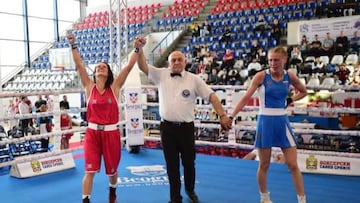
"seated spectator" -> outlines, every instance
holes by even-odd
[[[257,39],[254,39],[251,44],[250,53],[251,60],[254,58],[258,59],[257,58],[258,50],[262,47],[260,47]]]
[[[52,132],[53,125],[52,121],[51,116],[43,116],[37,118],[37,122],[36,125],[41,135],[42,134]],[[39,141],[41,141],[41,148],[44,152],[48,151],[49,147],[49,137],[45,138],[43,138]],[[48,105],[46,104],[42,104],[40,107],[40,112],[43,113],[48,111]]]
[[[203,69],[206,73],[206,65],[202,62],[204,61],[200,61],[200,63],[198,65],[196,72],[196,74],[200,74],[202,71]]]
[[[212,68],[207,81],[207,84],[212,85],[217,85],[219,84],[219,80],[220,80],[217,74],[218,74],[217,70],[216,68]]]
[[[358,35],[358,31],[354,31],[353,35],[350,40],[350,52],[351,52],[355,53],[360,54],[360,36]]]
[[[318,39],[318,35],[316,34],[315,33],[314,39],[311,43],[310,48],[308,54],[308,56],[314,56],[316,58],[321,56],[322,54],[322,48],[321,50],[322,45],[321,41]]]
[[[60,124],[61,130],[68,130],[72,128],[72,122],[71,118],[69,114],[65,112],[62,112],[60,118]],[[69,143],[70,139],[73,135],[73,133],[64,133],[66,134],[62,134],[61,140],[61,144],[60,148],[63,149],[68,149],[69,147]],[[64,107],[60,107],[61,111],[62,110],[66,109]]]
[[[202,37],[207,36],[211,34],[211,26],[207,20],[205,20],[201,26],[200,31],[200,36]]]
[[[240,77],[239,72],[235,69],[231,69],[228,73],[228,78],[227,85],[241,85],[242,83],[240,79]]]
[[[342,31],[341,29],[340,34],[336,39],[335,44],[335,54],[342,55],[344,55],[348,53],[349,49],[349,41],[343,30]]]
[[[208,75],[205,71],[205,69],[201,69],[201,72],[197,75],[206,83],[208,83]]]
[[[226,85],[228,80],[228,72],[226,68],[222,69],[218,72],[219,82],[218,84],[221,85]]]
[[[248,76],[251,77],[257,73],[258,72],[262,70],[262,67],[260,63],[254,58],[252,61],[252,62],[249,63],[247,68],[248,72]]]
[[[312,70],[312,74],[315,74],[316,76],[322,73],[325,73],[325,69],[324,71],[325,66],[324,62],[319,58],[321,57],[317,57],[316,59],[315,57],[315,62],[314,66]]]
[[[360,64],[358,64],[355,68],[355,69],[352,75],[352,79],[350,83],[352,85],[360,85]]]
[[[340,84],[345,85],[347,82],[349,78],[350,72],[351,71],[347,68],[345,63],[341,63],[339,67],[334,74],[338,79],[340,82]]]
[[[306,58],[308,56],[308,52],[310,48],[310,45],[306,35],[303,35],[301,39],[300,46],[300,50],[303,57]]]
[[[192,37],[195,37],[196,38],[200,36],[200,27],[198,23],[197,22],[193,22],[190,26],[190,29],[192,33]]]
[[[226,45],[230,44],[231,43],[231,39],[232,35],[231,31],[229,27],[226,27],[224,32],[219,42],[220,43],[226,43]]]
[[[291,49],[290,57],[289,61],[291,66],[294,67],[294,68],[299,66],[303,61],[301,54],[301,52],[298,46],[293,46],[292,51]]]
[[[324,54],[322,55],[326,55],[330,57],[333,55],[334,47],[334,40],[331,36],[330,32],[327,32],[326,35],[325,39],[323,41],[322,45],[322,49]]]
[[[271,39],[275,39],[276,41],[276,45],[280,45],[280,40],[282,36],[281,28],[278,20],[274,18],[273,23],[271,26]]]
[[[255,27],[253,31],[254,32],[260,32],[262,34],[265,32],[267,24],[265,20],[264,21],[264,17],[263,15],[259,15],[258,18],[257,22],[255,23]]]
[[[265,67],[267,64],[267,53],[263,50],[264,49],[260,47],[257,52],[256,58],[259,63],[260,63],[262,67]]]
[[[184,68],[188,71],[189,71],[193,62],[193,58],[191,53],[186,53],[185,55],[186,61],[187,65],[186,63],[186,68]]]
[[[235,59],[234,54],[231,49],[226,49],[226,51],[224,55],[222,60],[221,69],[225,68],[229,70],[230,69],[232,69],[235,63]]]

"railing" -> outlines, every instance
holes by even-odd
[[[177,33],[174,31],[180,31],[180,25],[183,23],[179,22],[178,22],[174,25],[172,25],[171,29],[165,36],[151,51],[148,61],[149,64],[155,64],[167,50],[176,40],[180,36],[187,30],[183,30],[181,33]]]

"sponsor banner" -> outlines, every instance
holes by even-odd
[[[75,167],[75,163],[73,159],[73,157],[71,153],[66,153],[68,154],[63,154],[44,158],[40,159],[37,159],[30,161],[13,165],[10,172],[10,175],[16,177],[20,178],[24,178],[36,176],[54,172],[61,171],[67,169],[73,168]]]
[[[125,93],[125,105],[126,125],[127,145],[131,146],[136,145],[143,145],[144,143],[144,139],[143,116],[143,112],[141,96],[142,95],[141,88],[136,87],[136,88],[127,87],[124,91]]]
[[[295,21],[287,23],[288,31],[292,33],[287,35],[287,43],[291,45],[300,44],[301,39],[303,35],[307,36],[308,41],[311,43],[314,39],[314,35],[317,34],[320,41],[322,42],[325,37],[328,31],[334,40],[339,36],[341,30],[343,30],[346,36],[350,39],[355,31],[360,30],[360,16],[358,15],[356,16],[348,16],[333,18],[327,18],[325,19],[313,20]]]
[[[142,114],[140,114],[137,112],[127,112],[126,115],[127,120],[126,125],[127,142],[128,142],[130,146],[135,145],[143,145],[144,143],[144,134],[143,119]]]
[[[342,156],[336,156],[335,154],[331,155],[327,155],[326,152],[318,151],[306,151],[298,150],[298,162],[300,170],[305,173],[313,173],[326,174],[341,175],[360,176],[360,160],[358,157]]]

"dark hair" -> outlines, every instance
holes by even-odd
[[[105,62],[100,62],[104,64],[105,64],[108,69],[108,77],[105,83],[105,88],[110,87],[114,80],[113,72],[112,71],[109,64]],[[96,71],[96,66],[93,72],[93,78],[95,84],[96,82],[95,73]]]

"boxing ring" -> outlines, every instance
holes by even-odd
[[[21,178],[35,176],[47,173],[50,173],[76,167],[72,158],[71,153],[75,151],[82,150],[82,146],[74,148],[62,150],[60,148],[60,138],[63,133],[80,133],[85,131],[86,127],[80,127],[75,129],[65,130],[60,130],[59,117],[63,111],[68,113],[77,112],[83,112],[87,109],[81,108],[60,111],[58,105],[54,105],[54,111],[52,112],[21,115],[2,117],[0,122],[4,122],[15,119],[32,118],[52,115],[54,118],[54,127],[52,132],[18,138],[5,138],[0,141],[0,146],[7,146],[14,144],[38,140],[42,138],[52,138],[54,147],[51,151],[42,153],[36,153],[24,156],[10,157],[5,161],[0,162],[0,167],[11,166],[10,175]],[[144,117],[142,111],[150,107],[157,108],[158,103],[154,102],[147,102],[145,98],[149,89],[157,89],[153,86],[142,86],[142,87],[123,91],[120,107],[121,107],[120,113],[124,119],[119,122],[122,131],[129,132],[129,128],[132,128],[139,138],[136,139],[143,139],[142,143],[143,147],[154,148],[161,148],[160,139],[156,134],[150,136],[144,135],[144,131],[148,131],[145,126],[155,126],[159,125],[160,121],[153,118],[152,120]],[[300,168],[304,173],[312,173],[359,176],[360,174],[360,153],[341,152],[316,150],[298,149],[298,160]],[[240,132],[251,132],[255,131],[255,121],[239,121],[234,123],[233,129],[226,133],[220,132],[224,139],[217,141],[196,140],[197,153],[228,156],[240,158],[253,149],[253,145],[247,144],[239,143]],[[333,136],[343,136],[360,137],[360,130],[336,130],[314,129],[314,125],[310,123],[291,123],[296,134],[326,135]],[[246,86],[212,86],[216,93],[223,102],[225,110],[229,113],[237,100],[246,88]],[[360,114],[360,108],[345,108],[341,106],[329,108],[327,107],[302,107],[292,106],[287,109],[290,115],[296,112],[318,113],[335,115],[341,113]],[[61,91],[47,91],[12,93],[1,93],[0,98],[42,95],[52,95],[54,99],[54,103],[58,104],[60,94],[75,93],[79,93],[83,91],[82,89],[69,89]],[[258,108],[258,103],[254,97],[250,104],[243,109],[238,116],[256,115]],[[219,130],[220,126],[216,120],[209,122],[203,122],[197,119],[194,126],[198,129],[210,129]],[[196,106],[198,111],[211,111],[211,105],[207,104],[203,101],[199,99]],[[127,133],[122,142],[130,141],[131,137]],[[126,108],[141,110],[136,113],[126,111]],[[135,107],[128,106],[131,102]],[[332,90],[338,90],[335,88],[326,88]],[[353,90],[353,86],[348,88]]]

